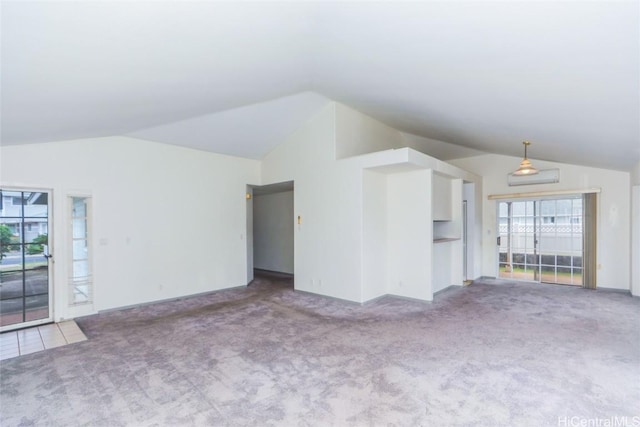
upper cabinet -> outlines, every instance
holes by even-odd
[[[435,173],[434,172],[432,182],[432,213],[434,221],[450,221],[453,219],[452,210],[452,180]]]

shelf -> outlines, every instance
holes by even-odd
[[[460,240],[460,238],[437,238],[433,240],[433,243],[439,243],[455,241]]]

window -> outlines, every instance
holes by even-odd
[[[74,197],[70,197],[71,209],[71,272],[69,286],[69,304],[73,305],[88,304],[93,302],[93,292],[90,243],[90,198],[86,197]]]

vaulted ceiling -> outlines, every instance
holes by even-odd
[[[529,157],[629,171],[640,159],[640,10],[637,1],[601,2],[260,2],[122,1],[118,2],[2,1],[1,115],[3,145],[114,135],[124,135],[259,159],[330,100],[341,102],[411,135],[455,144],[452,151],[462,156],[475,150],[521,156],[523,139],[533,141]]]

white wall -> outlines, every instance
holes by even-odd
[[[631,202],[632,206],[631,215],[631,230],[632,234],[631,243],[631,283],[632,287],[631,291],[634,296],[640,296],[640,162],[638,162],[633,170],[632,170],[630,178],[631,186]]]
[[[634,185],[631,189],[632,193],[631,198],[632,207],[631,212],[631,227],[632,231],[631,244],[631,291],[634,296],[640,296],[640,185]]]
[[[253,216],[254,268],[293,274],[294,270],[294,191],[288,191],[279,193],[258,195],[253,198]]]
[[[387,213],[387,178],[384,174],[368,170],[363,170],[363,241],[362,248],[363,252],[362,269],[363,284],[362,289],[363,294],[362,298],[365,302],[388,293],[387,278],[388,274],[387,263],[387,226],[388,222]]]
[[[335,105],[336,147],[336,158],[340,159],[368,153],[376,152],[396,148],[400,148],[404,146],[404,140],[401,133],[394,129],[363,114],[344,105],[337,103]]]
[[[336,161],[335,140],[335,103],[331,103],[264,158],[262,164],[262,185],[288,181],[295,181],[294,216],[301,216],[301,224],[296,225],[294,236],[295,258],[294,281],[296,289],[354,301],[362,301],[361,283],[362,199],[362,170],[345,163]]]
[[[432,298],[430,269],[432,238],[431,207],[431,170],[450,176],[475,182],[480,192],[481,182],[479,177],[411,149],[395,148],[359,155],[355,154],[372,149],[394,147],[401,139],[400,133],[339,104],[331,103],[264,158],[262,164],[262,185],[295,180],[294,216],[301,216],[301,224],[295,226],[295,289],[361,302],[389,293],[428,300]],[[337,152],[350,156],[338,159]],[[339,122],[342,130],[336,130]],[[386,241],[387,247],[379,246]],[[387,232],[383,236],[384,224]]]
[[[484,213],[483,228],[483,275],[497,276],[496,217],[496,201],[486,200],[489,194],[508,194],[539,191],[580,190],[592,188],[601,188],[599,199],[597,248],[598,255],[597,285],[603,288],[630,289],[630,258],[628,250],[630,246],[630,198],[629,173],[623,172],[543,161],[532,159],[533,164],[539,169],[560,168],[560,182],[556,184],[547,184],[511,187],[507,186],[507,174],[517,168],[521,158],[497,155],[485,155],[450,161],[450,163],[483,176],[483,194],[482,201]]]
[[[640,185],[640,161],[639,161],[632,170],[630,175],[631,185]]]
[[[433,221],[450,221],[452,218],[452,194],[451,179],[435,173],[432,178],[432,197],[433,201],[432,206]]]
[[[52,252],[55,258],[54,270],[55,314],[57,320],[78,314],[67,307],[66,283],[68,275],[69,231],[66,207],[68,195],[78,192],[91,195],[93,200],[93,256],[94,262],[95,310],[102,310],[247,284],[246,222],[246,183],[259,183],[259,162],[123,137],[109,137],[94,139],[1,147],[1,186],[49,188],[53,190],[53,221]]]
[[[387,230],[388,292],[395,295],[431,301],[433,297],[431,284],[433,227],[431,209],[432,170],[417,170],[415,171],[392,174],[388,175],[388,226]]]

